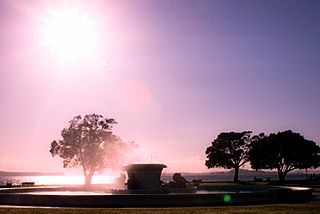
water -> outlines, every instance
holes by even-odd
[[[36,185],[57,185],[80,184],[84,184],[84,176],[0,176],[0,186],[6,185],[8,181],[15,185],[21,185],[22,182],[35,182]],[[208,181],[233,181],[233,174],[225,174],[221,173],[211,174],[187,174],[181,173],[189,181],[201,179],[203,182]],[[261,173],[254,174],[254,173],[248,174],[239,174],[239,181],[253,181],[253,177],[262,178],[264,181],[268,176],[272,180],[278,180],[278,176],[277,173],[265,173],[261,174]],[[95,175],[92,180],[92,184],[110,184],[114,183],[116,176],[110,175]],[[306,179],[306,175],[302,173],[289,173],[286,178],[288,180],[301,180]],[[168,181],[172,180],[172,174],[163,174],[161,179],[164,181]]]
[[[97,192],[79,191],[40,191],[36,192],[24,192],[19,194],[23,194],[40,195],[111,195],[111,193],[101,192]],[[20,193],[15,193],[18,194]]]
[[[35,182],[36,185],[58,185],[79,184],[84,184],[84,176],[0,176],[0,187],[2,184],[2,186],[7,184],[7,182],[11,182],[13,186],[14,185],[21,185],[22,182]],[[92,184],[111,184],[115,181],[115,176],[109,175],[110,176],[94,175],[92,179]]]

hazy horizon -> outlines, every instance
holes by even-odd
[[[94,113],[113,118],[118,122],[113,131],[125,142],[133,141],[138,144],[141,162],[160,162],[168,165],[166,172],[210,172],[205,166],[205,150],[220,132],[252,130],[254,134],[276,132],[290,129],[319,144],[320,110],[320,79],[319,38],[320,2],[315,0],[260,0],[229,0],[187,0],[183,1],[155,0],[124,1],[106,0],[45,1],[39,0],[21,1],[1,0],[0,8],[0,171],[74,172],[75,170],[63,169],[61,159],[51,157],[49,150],[51,140],[60,139],[60,132],[74,116]],[[77,9],[80,14],[87,14],[95,28],[94,33],[85,35],[93,40],[85,54],[64,59],[54,40],[49,45],[44,30],[50,11],[59,11],[65,8]],[[78,48],[67,54],[77,54]]]

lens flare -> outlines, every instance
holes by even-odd
[[[232,199],[230,195],[226,194],[227,195],[223,195],[223,201],[226,203],[231,203],[232,201]]]

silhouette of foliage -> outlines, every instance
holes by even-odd
[[[249,154],[248,158],[253,169],[277,169],[279,178],[279,181],[283,182],[288,172],[297,169],[305,169],[314,167],[315,168],[319,166],[320,160],[319,151],[320,153],[320,148],[315,142],[306,139],[298,133],[295,133],[289,130],[283,132],[273,133],[267,136],[262,133],[253,137],[252,137]]]
[[[66,168],[82,167],[85,178],[85,184],[90,186],[92,177],[95,171],[100,170],[110,165],[110,161],[116,161],[117,159],[114,155],[119,147],[126,145],[121,142],[120,138],[112,133],[112,128],[116,121],[111,118],[104,118],[103,116],[95,114],[84,115],[84,119],[80,115],[75,117],[69,122],[69,126],[61,131],[62,140],[57,141],[55,140],[51,142],[50,153],[54,156],[58,156],[63,159],[63,167]]]
[[[209,168],[220,167],[230,169],[235,169],[234,179],[234,183],[239,181],[238,177],[239,175],[239,168],[244,165],[247,161],[247,155],[249,148],[251,131],[245,131],[243,132],[224,132],[219,134],[218,136],[206,150],[207,159],[205,165]]]

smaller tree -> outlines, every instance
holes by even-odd
[[[315,167],[315,168],[319,166],[319,157],[320,147],[314,142],[306,139],[298,133],[295,133],[289,130],[283,132],[273,133],[268,136],[261,134],[253,137],[252,140],[248,157],[252,168],[255,169],[277,169],[278,174],[280,182],[284,182],[286,177],[287,173],[296,169],[303,169]]]
[[[247,156],[249,148],[251,131],[246,131],[242,132],[224,132],[219,134],[218,136],[206,150],[207,159],[205,165],[209,168],[220,167],[228,169],[234,169],[235,171],[234,178],[234,182],[238,182],[239,172],[239,168],[245,164],[248,161]]]

